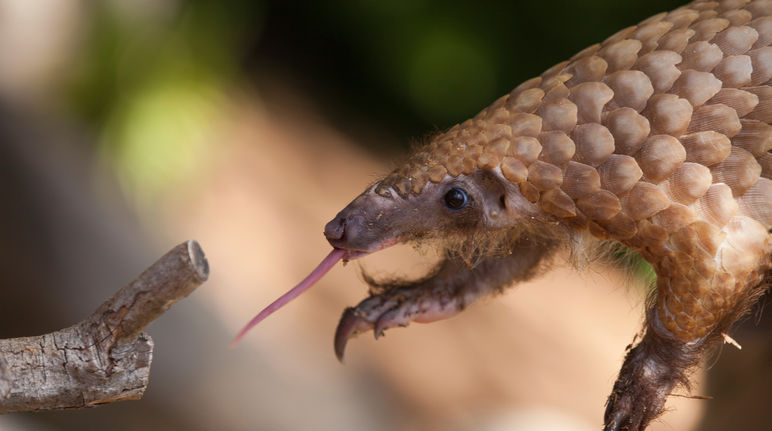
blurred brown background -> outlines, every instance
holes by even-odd
[[[236,350],[226,349],[231,337],[254,313],[307,274],[330,249],[321,234],[324,224],[370,182],[387,172],[411,144],[472,115],[522,81],[622,28],[680,3],[672,1],[443,2],[439,1],[284,1],[81,0],[0,0],[0,321],[0,338],[54,331],[78,321],[172,246],[187,239],[199,240],[213,269],[209,282],[150,327],[156,346],[150,386],[143,400],[78,411],[0,416],[0,430],[395,430],[591,430],[600,428],[604,402],[623,358],[625,348],[641,325],[645,280],[600,263],[579,274],[564,266],[495,300],[485,300],[452,320],[393,330],[376,343],[367,335],[350,342],[345,367],[335,362],[331,338],[342,309],[366,296],[357,264],[336,267],[317,287],[255,329]],[[672,409],[652,430],[723,429],[739,415],[752,421],[765,397],[746,391],[770,380],[769,334],[749,325],[751,333],[737,338],[747,349],[721,353],[715,384],[704,385],[698,372],[694,393],[718,396],[712,401],[671,398]],[[431,259],[405,246],[363,259],[361,265],[375,275],[422,274]],[[698,424],[703,411],[718,415]]]

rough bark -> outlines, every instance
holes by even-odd
[[[175,247],[105,302],[89,317],[73,326],[45,335],[0,340],[0,414],[10,412],[91,407],[112,402],[141,398],[149,382],[149,373],[152,360],[153,341],[143,330],[178,300],[188,295],[208,278],[209,266],[202,250],[196,241],[190,240]]]

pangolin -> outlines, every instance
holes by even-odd
[[[643,430],[662,410],[666,398],[678,384],[688,385],[687,372],[763,294],[772,264],[772,45],[772,0],[697,0],[672,12],[658,14],[582,51],[519,86],[470,119],[434,137],[386,177],[367,188],[327,224],[323,232],[334,250],[307,279],[258,315],[239,335],[308,287],[339,260],[354,259],[398,243],[437,239],[442,248],[442,261],[427,277],[411,282],[379,283],[368,279],[371,296],[344,312],[336,331],[334,349],[340,359],[350,336],[372,329],[377,337],[387,328],[451,317],[477,299],[539,274],[558,250],[569,248],[571,256],[585,256],[604,244],[619,243],[639,253],[657,272],[656,286],[648,302],[643,336],[628,352],[605,409],[605,430]]]

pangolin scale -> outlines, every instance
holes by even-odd
[[[410,156],[405,163],[357,197],[326,226],[325,235],[336,250],[326,261],[355,258],[397,243],[436,239],[444,249],[444,259],[428,277],[411,282],[371,283],[371,296],[345,311],[336,333],[335,348],[340,358],[349,337],[371,329],[377,336],[390,327],[444,318],[463,310],[470,302],[540,273],[557,249],[570,248],[572,255],[583,255],[603,243],[618,242],[634,250],[651,263],[657,274],[656,289],[649,300],[644,337],[629,351],[605,409],[605,430],[642,430],[661,413],[666,398],[677,384],[689,385],[686,373],[763,294],[772,264],[772,45],[772,0],[698,0],[671,12],[658,14],[584,50],[522,84],[471,119],[436,136]]]

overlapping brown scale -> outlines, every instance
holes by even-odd
[[[752,67],[751,79],[749,84],[752,86],[756,86],[761,85],[772,79],[772,47],[766,46],[761,48],[755,49],[747,53],[751,59]]]
[[[534,203],[540,200],[540,194],[537,188],[532,184],[528,182],[520,182],[519,187],[520,193],[530,202]]]
[[[714,165],[722,161],[729,155],[731,148],[731,141],[726,135],[713,131],[703,131],[689,134],[682,136],[680,140],[686,151],[686,161],[698,163],[707,166]]]
[[[650,217],[669,206],[671,201],[664,192],[655,185],[647,182],[637,182],[623,200],[622,203],[625,213],[635,221]]]
[[[759,17],[772,15],[772,1],[768,0],[756,0],[745,6],[745,9],[749,11],[754,17]]]
[[[605,79],[606,84],[613,90],[613,97],[609,104],[609,108],[629,107],[638,112],[642,111],[646,106],[647,102],[654,92],[654,88],[652,82],[647,74],[641,71],[635,70],[626,70],[610,74]]]
[[[733,146],[729,155],[724,161],[715,165],[710,168],[714,182],[727,184],[731,189],[734,197],[740,196],[756,183],[760,177],[761,173],[761,167],[752,154],[741,148]]]
[[[438,165],[431,166],[428,171],[428,178],[431,182],[437,183],[443,180],[447,174],[446,168],[440,164],[436,164]]]
[[[651,131],[648,119],[631,108],[627,107],[623,107],[609,112],[604,123],[614,138],[615,148],[615,153],[631,155],[636,153],[640,148]]]
[[[560,131],[544,132],[539,135],[538,139],[542,146],[540,158],[549,163],[560,166],[570,161],[574,156],[576,149],[574,142],[565,132]]]
[[[521,183],[525,181],[528,175],[528,170],[524,163],[518,159],[513,157],[504,157],[500,166],[502,173],[506,179],[513,183]]]
[[[696,215],[690,207],[673,201],[669,207],[652,216],[651,221],[660,226],[668,232],[674,232],[696,221]]]
[[[718,227],[722,227],[734,216],[738,209],[738,205],[733,196],[731,188],[727,185],[723,183],[712,184],[703,197],[698,200],[697,204],[703,219]]]
[[[541,77],[535,77],[521,83],[510,92],[510,97],[513,97],[524,91],[529,89],[538,87],[541,83],[542,79]]]
[[[739,9],[735,9],[724,12],[719,15],[721,18],[725,18],[729,21],[732,26],[741,26],[747,24],[753,18],[751,13],[745,10]]]
[[[558,82],[548,87],[544,85],[543,89],[546,91],[543,103],[557,102],[559,100],[568,98],[570,91],[566,85],[562,82]],[[552,80],[546,84],[553,84]],[[562,79],[564,76],[559,77]]]
[[[578,110],[576,105],[569,100],[564,98],[553,102],[544,103],[539,107],[538,112],[542,119],[543,123],[542,127],[544,131],[560,130],[565,131],[570,131],[576,126]]]
[[[753,69],[750,56],[746,55],[734,55],[725,57],[712,71],[718,79],[720,79],[725,87],[738,88],[746,86],[750,83]]]
[[[694,30],[687,28],[677,28],[664,35],[658,40],[657,47],[658,49],[663,50],[672,51],[679,54],[683,52],[695,32]]]
[[[483,121],[484,128],[488,130],[493,126],[501,125],[507,122],[511,115],[510,111],[503,106],[507,102],[501,99],[498,99],[496,105],[500,105],[502,106],[494,106],[492,105],[482,111],[474,117],[479,121]],[[508,99],[508,96],[504,96]]]
[[[663,250],[665,244],[669,238],[668,232],[663,228],[653,223],[646,219],[639,221],[637,227],[638,227],[636,236],[642,247],[643,246],[650,250]]]
[[[759,257],[764,255],[767,244],[767,239],[768,233],[766,228],[759,222],[751,218],[743,216],[734,216],[727,225],[727,242],[720,252],[724,269],[731,273],[736,274],[749,273],[759,266],[758,261]]]
[[[762,177],[772,179],[772,153],[765,153],[757,158],[758,163],[762,166]]]
[[[620,240],[631,239],[637,232],[637,226],[634,220],[629,216],[622,212],[619,212],[614,216],[606,220],[598,220],[597,223],[610,237]]]
[[[687,8],[680,8],[675,10],[668,13],[663,19],[663,20],[674,23],[673,29],[679,29],[687,27],[699,18],[699,13],[695,10]]]
[[[601,186],[600,181],[600,177],[596,169],[591,166],[572,161],[565,167],[564,178],[561,188],[573,199],[581,198],[598,191]]]
[[[758,31],[748,26],[740,25],[738,26],[730,26],[724,30],[716,34],[711,41],[719,46],[725,55],[734,55],[743,54],[750,50],[759,37]],[[730,20],[726,20],[728,24]]]
[[[528,136],[521,136],[515,138],[511,141],[506,155],[517,158],[527,165],[529,165],[537,160],[538,157],[542,150],[541,144],[539,143],[538,139]]]
[[[608,160],[598,167],[598,172],[600,176],[602,187],[617,195],[624,193],[631,189],[639,180],[643,175],[642,171],[633,157],[625,155],[613,154]]]
[[[686,152],[684,148],[678,140],[672,136],[668,135],[653,135],[648,138],[635,156],[637,162],[647,180],[654,183],[659,183],[671,175],[686,159]]]
[[[765,178],[761,178],[738,199],[739,213],[746,215],[758,221],[767,229],[772,229],[772,180]]]
[[[764,16],[756,19],[751,20],[747,25],[755,29],[759,35],[758,39],[752,48],[759,48],[767,46],[772,42],[772,17],[768,16]]]
[[[722,88],[722,82],[711,73],[692,70],[684,70],[669,91],[687,100],[692,104],[693,108],[699,107],[717,94]]]
[[[707,131],[713,131],[724,135],[730,138],[736,135],[741,130],[741,124],[736,111],[730,107],[722,104],[714,104],[712,105],[705,105],[695,110],[693,114],[687,130],[689,133],[693,133]]]
[[[648,118],[653,134],[667,134],[673,136],[680,136],[687,130],[692,118],[693,107],[689,101],[672,94],[655,94],[650,100],[643,114]]]
[[[573,74],[572,78],[565,83],[569,87],[586,82],[593,82],[600,81],[606,74],[608,66],[607,62],[602,57],[591,55],[580,59],[571,64],[568,68],[568,71]]]
[[[630,34],[630,37],[641,41],[642,47],[639,54],[645,54],[657,48],[659,39],[670,30],[673,26],[672,22],[662,20],[661,18],[664,18],[665,14],[660,14],[660,19],[652,22],[639,24],[635,31]]]
[[[621,204],[616,195],[606,190],[598,190],[598,191],[582,197],[576,201],[577,207],[589,218],[596,221],[603,221],[608,220],[617,215],[621,210]]]
[[[585,82],[575,86],[570,89],[570,95],[569,99],[575,103],[577,107],[577,122],[580,124],[593,122],[598,124],[601,120],[601,114],[607,102],[611,100],[614,94],[611,88],[602,82]]]
[[[663,92],[668,90],[679,76],[681,72],[676,65],[686,61],[686,57],[684,57],[677,52],[664,50],[658,50],[646,54],[637,59],[634,69],[644,72],[649,79],[653,87],[656,92]],[[686,56],[690,51],[691,44],[689,44],[684,51],[684,56]],[[720,49],[716,46],[720,56],[722,56]],[[716,64],[720,62],[720,57]]]
[[[598,55],[606,60],[608,64],[608,73],[612,73],[616,71],[629,69],[638,59],[638,52],[642,49],[642,44],[639,40],[633,39],[623,39],[603,46],[599,51]]]
[[[687,205],[692,203],[704,195],[710,187],[713,181],[713,177],[708,167],[697,163],[686,162],[676,169],[668,184],[671,195],[675,201]]]
[[[732,144],[744,149],[752,154],[753,156],[758,158],[768,151],[772,150],[772,126],[764,122],[756,120],[747,120],[743,119],[741,122],[742,127],[739,133],[731,139]]]
[[[721,0],[717,9],[721,12],[734,10],[739,9],[747,4],[752,0]]]
[[[723,12],[742,8],[752,0],[720,0],[717,9],[719,12]]]
[[[730,107],[736,111],[739,118],[741,118],[753,111],[759,102],[759,98],[754,94],[744,90],[732,88],[723,88],[707,102],[711,104],[723,104]]]
[[[700,1],[698,0],[688,5],[689,7],[702,12],[711,10],[715,9],[719,7],[720,3],[716,1]]]
[[[694,41],[708,41],[714,38],[716,34],[726,29],[730,24],[729,20],[722,18],[708,18],[694,24],[691,28],[696,31],[692,39]]]
[[[541,194],[540,198],[541,208],[547,213],[561,218],[572,217],[576,216],[576,206],[574,201],[566,194],[558,188],[554,188]]]
[[[560,186],[563,181],[563,172],[559,167],[539,160],[537,160],[528,167],[528,175],[527,180],[532,184],[540,191],[546,191],[554,189]]]
[[[532,88],[518,92],[507,99],[505,106],[510,112],[514,112],[533,113],[540,105],[545,93],[541,88]]]
[[[707,11],[702,11],[700,12],[700,16],[698,21],[703,21],[705,20],[717,18],[719,14],[718,11],[714,10],[705,10]]]
[[[746,115],[745,118],[752,120],[756,120],[768,123],[772,123],[772,87],[768,86],[759,86],[757,87],[747,87],[746,90],[754,94],[759,98],[759,102],[752,112]]]
[[[481,153],[476,158],[477,164],[480,169],[492,169],[500,165],[503,158],[507,152],[510,145],[510,142],[509,138],[501,137],[491,142],[483,148],[481,148]]]
[[[704,41],[699,41],[695,42],[690,42],[686,47],[682,53],[683,60],[678,66],[684,70],[690,69],[708,72],[712,71],[723,59],[724,55],[718,45]]]
[[[573,140],[576,146],[576,151],[575,160],[593,166],[598,166],[607,160],[614,151],[614,138],[610,131],[605,127],[597,123],[588,123],[577,126],[573,132]]]

